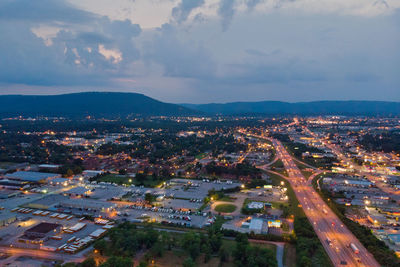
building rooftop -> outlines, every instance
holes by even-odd
[[[25,233],[38,233],[45,234],[56,229],[62,225],[59,224],[51,223],[43,222],[25,231]]]
[[[252,218],[250,222],[249,229],[252,230],[262,230],[263,226],[263,220],[261,219],[256,218]]]
[[[50,178],[55,178],[61,176],[58,174],[53,173],[35,172],[22,171],[18,171],[10,174],[7,174],[3,177],[14,180],[18,180],[32,182],[39,182],[44,181]]]

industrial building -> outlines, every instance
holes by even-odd
[[[55,178],[60,178],[61,176],[60,174],[50,173],[38,172],[18,171],[13,173],[4,175],[4,178],[11,180],[23,182],[28,183],[46,183]]]

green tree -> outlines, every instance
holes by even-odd
[[[133,267],[133,263],[131,259],[129,258],[120,257],[112,256],[106,262],[101,265],[101,267]]]
[[[160,241],[159,241],[155,243],[151,250],[153,256],[158,257],[162,257],[164,253],[165,247],[164,249],[164,244]]]
[[[146,193],[145,196],[145,201],[151,204],[153,202],[154,198],[154,196],[150,193]]]
[[[228,249],[224,246],[221,246],[218,254],[220,259],[220,262],[224,262],[228,261],[229,257],[229,253]]]
[[[74,174],[73,170],[69,169],[68,169],[66,173],[66,177],[72,177]]]
[[[100,255],[104,255],[104,252],[107,251],[107,242],[103,239],[101,239],[97,241],[94,244],[94,249],[98,250],[100,254]]]
[[[312,262],[310,258],[306,256],[302,256],[300,260],[300,266],[303,267],[310,267],[312,266]]]
[[[196,259],[198,256],[200,252],[200,238],[198,234],[193,232],[189,232],[184,234],[182,242],[182,248],[194,259]]]
[[[183,267],[194,267],[196,266],[195,263],[191,257],[188,257],[183,263]]]
[[[91,258],[88,258],[80,264],[80,267],[96,267],[96,263],[94,259],[95,258],[89,257]]]

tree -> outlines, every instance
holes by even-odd
[[[204,262],[206,263],[210,260],[211,256],[211,248],[208,242],[202,245],[202,247],[201,251],[205,254],[204,258]]]
[[[221,246],[221,247],[218,254],[219,254],[220,260],[220,262],[224,262],[228,261],[229,257],[229,252],[225,246]]]
[[[240,233],[235,237],[236,243],[237,241],[236,246],[234,250],[234,254],[233,255],[236,260],[238,260],[242,261],[242,259],[246,258],[246,253],[245,255],[246,249],[249,243],[248,240],[247,235]]]
[[[68,169],[66,173],[66,177],[72,177],[74,174],[73,170],[69,169]]]
[[[174,241],[172,237],[171,239],[171,235],[167,232],[161,232],[161,242],[165,245],[166,245],[168,250],[171,250],[173,245],[174,245]]]
[[[146,193],[145,196],[145,201],[149,203],[150,205],[153,201],[154,197],[151,193]]]
[[[183,263],[183,267],[195,267],[195,263],[191,257],[188,257]]]
[[[107,242],[103,239],[101,239],[97,241],[94,244],[94,249],[98,250],[100,254],[100,255],[104,255],[104,252],[107,251]]]
[[[131,259],[129,258],[120,257],[112,256],[106,262],[99,266],[102,267],[133,267],[133,263]]]
[[[312,266],[312,262],[310,258],[306,256],[302,256],[300,260],[300,266],[303,267],[310,267]]]
[[[88,258],[80,264],[80,267],[96,267],[96,263],[94,259],[95,258],[89,257],[91,258]]]
[[[153,256],[158,257],[162,257],[164,253],[164,244],[160,241],[155,243],[151,250]]]
[[[189,232],[184,234],[182,242],[182,248],[186,250],[193,259],[196,259],[200,252],[200,238],[198,234],[193,232]]]
[[[220,233],[215,233],[217,234],[212,234],[210,238],[210,245],[213,252],[218,252],[222,244],[222,234]]]

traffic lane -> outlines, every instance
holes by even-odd
[[[334,229],[331,229],[331,226],[329,222],[323,219],[322,219],[320,224],[319,222],[319,225],[324,229],[326,229],[335,235],[335,237],[339,240],[341,249],[339,247],[339,251],[344,251],[339,254],[345,254],[345,256],[339,256],[340,258],[344,257],[347,263],[348,262],[353,262],[354,266],[358,266],[363,265],[358,263],[352,254],[352,251],[349,251],[346,246],[340,241],[343,239],[338,238],[336,233],[336,236]],[[281,155],[287,159],[284,162],[289,165],[289,171],[287,172],[295,174],[295,180],[297,176],[298,181],[299,180],[304,180],[304,178],[299,170],[295,169],[292,164],[288,164],[289,160],[288,154],[285,155]],[[330,245],[328,248],[325,244],[326,250],[327,250],[333,253],[328,253],[333,255],[338,254],[336,248],[331,250]],[[304,200],[304,196],[308,196],[307,195],[308,190],[305,190],[305,194],[300,194],[300,197],[303,196],[299,201],[301,204]],[[329,215],[330,219],[334,220],[336,216],[330,216]],[[321,213],[321,218],[325,218],[324,217]],[[323,202],[322,198],[321,200],[317,202]],[[284,154],[286,153],[281,153]],[[326,209],[329,210],[331,209]]]
[[[295,165],[289,166],[288,162],[291,158],[289,154],[283,149],[281,144],[274,139],[272,139],[274,145],[278,153],[284,164],[285,170],[286,168],[289,174],[293,173],[297,173],[297,179],[302,180],[302,176],[304,178],[299,170],[297,171],[292,167]],[[327,247],[325,243],[323,243],[323,237],[325,236],[319,235],[321,241],[322,241],[323,245],[327,252],[330,257],[335,264],[338,260],[333,257],[334,253],[330,247]],[[363,261],[370,264],[365,266],[379,266],[375,260],[368,255],[370,254],[365,254],[366,258],[368,258]],[[334,232],[329,225],[329,221],[328,223],[324,222],[319,224],[322,228],[329,231]],[[355,259],[350,252],[344,252],[347,254],[347,258],[349,258],[348,263]],[[359,244],[359,241],[355,237],[350,234],[349,236],[349,240]],[[363,266],[363,264],[354,263],[354,266]],[[293,181],[293,179],[288,178],[289,182]],[[298,189],[297,193],[296,195],[301,192]],[[337,218],[336,215],[333,215],[333,218]],[[325,218],[322,214],[320,218]],[[317,236],[319,233],[318,228],[317,230]],[[323,205],[322,203],[318,204],[316,205]],[[316,202],[323,201],[322,199]],[[301,200],[299,200],[300,204],[302,203]],[[324,219],[321,220],[324,221]],[[346,251],[346,249],[343,250]]]

